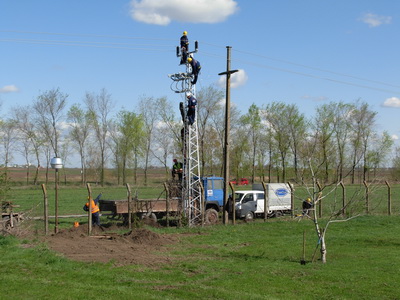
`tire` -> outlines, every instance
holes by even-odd
[[[284,216],[283,215],[282,211],[275,211],[274,216],[277,218]]]
[[[12,229],[11,222],[10,218],[9,217],[5,217],[5,219],[4,217],[2,221],[3,225],[3,229],[6,231],[10,231]]]
[[[248,222],[252,221],[254,220],[254,216],[253,212],[250,211],[246,213],[245,217],[245,221]]]
[[[157,222],[157,217],[155,213],[144,213],[141,215],[141,219],[144,220],[148,220],[152,221]]]
[[[155,213],[151,213],[149,217],[149,219],[153,221],[153,222],[157,222],[157,217]]]
[[[219,220],[219,216],[217,211],[216,210],[211,208],[212,209],[207,209],[205,213],[205,224],[208,225],[213,225],[218,224]]]

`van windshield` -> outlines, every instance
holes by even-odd
[[[235,193],[235,202],[240,202],[240,201],[244,194],[240,193]]]

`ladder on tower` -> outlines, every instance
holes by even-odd
[[[198,131],[197,120],[190,126],[186,120],[184,127],[184,133],[183,146],[184,164],[183,185],[182,183],[183,190],[182,192],[185,215],[187,218],[189,227],[190,226],[202,225],[203,208],[200,175],[200,164],[198,142]]]

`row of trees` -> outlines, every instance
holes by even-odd
[[[67,166],[74,156],[79,157],[82,179],[85,183],[88,169],[95,171],[98,180],[104,185],[104,169],[115,168],[119,184],[128,182],[127,169],[133,169],[133,181],[137,183],[137,169],[143,167],[145,184],[150,166],[162,165],[168,177],[171,156],[180,158],[182,122],[179,115],[178,102],[172,103],[164,97],[158,98],[142,96],[134,110],[122,109],[118,112],[114,111],[116,104],[111,95],[104,89],[97,93],[86,93],[82,102],[68,106],[68,95],[55,88],[40,94],[32,105],[13,108],[1,123],[0,139],[4,165],[9,166],[17,152],[24,157],[27,165],[35,160],[38,167],[43,164],[48,168],[52,156],[61,157]],[[359,100],[353,103],[335,102],[320,105],[310,119],[300,112],[297,105],[278,102],[271,102],[260,107],[254,104],[243,115],[233,106],[231,114],[231,168],[233,177],[250,176],[253,182],[258,178],[267,181],[274,176],[279,181],[294,180],[298,182],[315,176],[326,182],[339,182],[349,175],[353,184],[356,180],[357,170],[362,170],[360,179],[367,180],[370,173],[380,167],[388,164],[388,155],[392,152],[393,142],[387,132],[377,132],[376,114],[367,104]],[[224,126],[224,92],[211,86],[201,89],[196,95],[199,103],[197,119],[202,172],[210,174],[222,174]],[[398,154],[394,161],[395,165],[400,163]],[[34,177],[35,184],[38,177],[38,168]],[[30,176],[28,167],[27,181]]]

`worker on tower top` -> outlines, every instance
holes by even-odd
[[[187,62],[187,58],[189,50],[189,41],[187,35],[187,31],[184,31],[182,36],[180,39],[180,44],[182,56],[181,57],[181,64],[185,64]]]
[[[196,84],[198,77],[198,75],[201,69],[201,66],[199,61],[194,59],[193,57],[189,57],[187,60],[188,62],[191,66],[192,70],[193,80],[191,82],[193,85]]]

